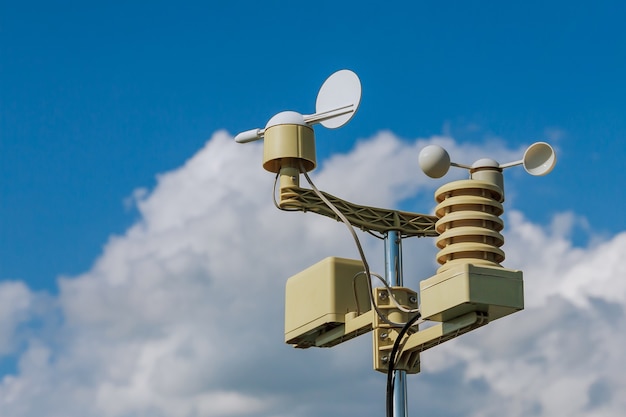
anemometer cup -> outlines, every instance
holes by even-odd
[[[546,175],[552,171],[556,163],[556,155],[552,147],[548,144],[544,142],[536,142],[528,147],[524,154],[523,161],[524,169],[530,174],[536,176],[541,176]]]
[[[424,148],[421,151],[418,158],[418,162],[420,167],[426,175],[432,178],[442,178],[448,171],[451,164],[450,156],[446,150],[440,146],[436,145],[429,145]]]

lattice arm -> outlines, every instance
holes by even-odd
[[[372,207],[358,205],[341,199],[326,193],[322,194],[348,218],[351,224],[365,231],[384,233],[392,230],[400,232],[405,237],[430,237],[439,236],[435,228],[435,224],[438,218],[434,216],[409,212]],[[297,186],[281,187],[279,208],[289,210],[299,210],[305,212],[309,211],[332,218],[338,221],[340,220],[336,215],[319,197],[313,190],[301,188]]]

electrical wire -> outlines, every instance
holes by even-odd
[[[390,354],[388,364],[386,398],[386,417],[393,417],[394,415],[393,393],[395,388],[394,385],[394,381],[396,356],[403,338],[404,336],[410,329],[420,318],[421,314],[419,312],[408,321],[400,331],[395,341]]]
[[[365,256],[362,246],[358,237],[351,224],[344,214],[335,207],[319,190],[315,185],[307,173],[302,163],[300,163],[300,168],[311,188],[316,194],[339,218],[347,227],[353,238],[365,270],[365,274],[370,288],[372,288],[370,269]],[[375,309],[380,318],[388,323],[388,324],[397,325],[396,323],[391,323],[379,310],[375,303],[374,303],[370,293],[370,303]]]
[[[385,238],[384,236],[374,232],[370,230],[366,230],[366,232],[375,237],[381,240],[384,240]]]
[[[304,175],[311,188],[322,201],[337,215],[346,226],[350,232],[354,240],[365,270],[365,273],[370,290],[372,288],[371,275],[370,269],[368,264],[360,241],[353,227],[349,221],[341,211],[334,206],[315,185],[305,170],[302,162],[300,160],[300,170]],[[372,298],[370,293],[370,303],[382,321],[394,327],[401,327],[405,325],[405,323],[397,323],[390,320],[382,313]],[[386,284],[387,289],[391,298],[396,302],[398,302],[393,297],[390,287]]]
[[[409,314],[419,312],[419,308],[413,309],[409,309],[401,305],[393,293],[391,286],[387,282],[380,274],[374,273],[370,273],[370,275],[375,277],[379,279],[379,280],[387,290],[389,296],[391,300],[397,309],[401,311]],[[353,276],[353,290],[357,306],[357,315],[361,314],[360,304],[358,299],[356,286],[355,282],[357,277],[361,275],[366,275],[366,271],[362,271],[357,273]]]
[[[281,208],[276,199],[276,187],[280,173],[280,169],[276,174],[273,187],[273,191],[272,195],[274,204],[277,209],[284,211],[300,211],[296,208],[292,209]]]
[[[361,316],[361,309],[358,295],[356,283],[356,279],[361,275],[366,275],[366,271],[362,271],[355,274],[352,279],[352,287],[353,293],[355,300],[357,312],[357,316]],[[371,301],[371,296],[369,298]]]

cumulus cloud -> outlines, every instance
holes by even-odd
[[[154,417],[372,415],[384,414],[384,376],[371,370],[371,339],[366,335],[331,349],[295,350],[283,344],[284,283],[288,277],[327,256],[358,257],[344,225],[310,214],[280,212],[272,206],[272,175],[261,169],[261,144],[236,145],[226,132],[219,132],[180,169],[160,175],[154,190],[133,193],[141,219],[122,236],[112,237],[91,269],[78,276],[60,278],[58,297],[32,293],[22,282],[0,282],[0,354],[17,356],[17,371],[2,376],[0,387],[0,414],[4,417],[59,416],[150,416]],[[578,248],[571,243],[572,226],[584,224],[574,213],[557,215],[551,227],[536,225],[514,210],[507,212],[507,266],[525,270],[526,310],[422,354],[422,373],[409,378],[410,407],[438,415],[619,416],[625,407],[623,396],[626,380],[619,372],[621,349],[626,343],[623,315],[626,287],[620,256],[626,249],[626,233]],[[517,159],[521,149],[507,149],[502,143],[460,144],[446,137],[402,141],[387,131],[358,143],[351,152],[322,161],[313,176],[319,188],[357,203],[389,207],[408,206],[416,193],[428,195],[440,184],[420,174],[415,163],[419,150],[428,143],[444,144],[454,159],[467,164],[484,155],[486,145],[490,156],[503,161]],[[432,241],[416,238],[404,243],[405,284],[414,288],[434,271]],[[370,263],[377,272],[383,269],[381,242],[361,233]]]
[[[18,326],[29,318],[32,306],[33,296],[22,282],[8,281],[6,282],[0,282],[0,355],[6,355],[12,352],[16,349],[16,330]]]

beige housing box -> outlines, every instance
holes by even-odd
[[[489,321],[511,314],[524,308],[522,272],[499,267],[479,266],[470,263],[456,266],[420,282],[421,300],[421,312],[424,319],[435,321],[444,322],[474,311],[487,314]]]
[[[357,311],[357,302],[355,296],[355,288],[362,314],[370,309],[370,293],[369,286],[365,277],[363,263],[359,261],[335,257],[329,257],[319,262],[288,279],[286,284],[285,305],[285,342],[300,348],[307,348],[315,345],[315,339],[321,334],[344,324],[346,313]]]

